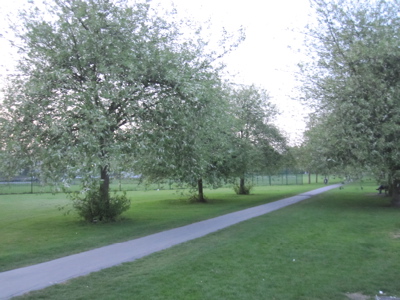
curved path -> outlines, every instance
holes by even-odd
[[[252,218],[257,217],[309,198],[313,196],[341,186],[341,184],[337,184],[324,187],[291,197],[266,204],[254,207],[173,229],[125,242],[118,243],[57,259],[43,263],[0,273],[0,299],[6,299],[32,291],[37,290],[81,276],[120,264],[126,262],[130,262],[155,252],[163,250],[178,244],[198,238],[227,227]]]

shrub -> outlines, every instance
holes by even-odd
[[[247,183],[241,187],[239,184],[235,184],[233,187],[234,190],[237,195],[249,195],[251,190],[253,187],[254,186],[249,183]]]
[[[107,195],[106,197],[102,197],[102,193],[97,189],[89,189],[83,193],[76,192],[71,194],[71,198],[73,203],[73,207],[84,220],[91,222],[103,221],[105,222],[116,221],[117,217],[121,215],[125,211],[129,209],[130,205],[130,200],[126,196],[126,191],[122,195],[118,195],[115,191],[113,196]]]

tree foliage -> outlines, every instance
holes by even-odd
[[[180,143],[168,143],[169,149],[158,147],[146,150],[146,154],[142,152],[139,164],[143,174],[151,179],[159,180],[169,178],[182,183],[188,184],[197,189],[196,201],[205,202],[203,191],[203,184],[215,187],[238,176],[241,178],[237,190],[241,193],[249,194],[249,189],[245,185],[245,173],[263,171],[276,168],[285,148],[285,139],[272,123],[273,118],[277,112],[275,106],[270,103],[267,92],[251,86],[243,86],[237,87],[227,84],[213,82],[214,88],[201,92],[198,97],[211,102],[206,106],[196,108],[196,116],[187,121],[191,125],[183,127],[176,123],[169,131],[159,130],[162,126],[152,129],[151,132],[156,132],[156,139],[152,143],[162,142],[164,140],[179,140]],[[163,160],[159,159],[167,152],[168,158]]]
[[[225,162],[231,148],[229,136],[230,134],[231,116],[229,112],[224,85],[222,81],[217,81],[213,79],[196,92],[197,105],[193,109],[193,115],[184,115],[182,111],[176,112],[183,115],[171,124],[167,118],[163,118],[151,128],[147,128],[146,132],[147,144],[153,144],[151,148],[143,147],[138,160],[135,164],[135,169],[140,171],[149,181],[157,181],[167,179],[171,179],[185,186],[188,185],[199,192],[195,198],[200,202],[206,202],[203,192],[203,183],[216,188],[231,175]]]
[[[190,120],[195,118],[197,112],[211,103],[213,99],[199,96],[208,93],[219,80],[215,61],[223,52],[207,51],[207,42],[202,39],[199,31],[194,31],[190,38],[180,30],[181,25],[157,14],[151,7],[148,1],[130,4],[126,1],[98,0],[56,0],[43,12],[37,9],[26,11],[20,14],[21,29],[14,28],[18,41],[14,43],[22,53],[18,68],[20,76],[10,78],[1,107],[1,121],[2,156],[6,171],[12,171],[28,165],[39,170],[42,180],[58,181],[82,175],[86,187],[97,186],[102,205],[107,211],[110,201],[109,192],[110,174],[128,166],[132,166],[140,159],[139,154],[149,149],[154,152],[170,149],[181,142],[176,134],[168,136],[176,128],[188,135],[191,128]],[[159,159],[166,162],[168,155],[160,155]],[[108,218],[105,213],[98,218]],[[226,49],[232,48],[225,43]]]
[[[234,148],[232,156],[236,175],[240,177],[240,182],[237,189],[239,194],[248,194],[245,184],[245,174],[250,172],[271,171],[278,168],[281,156],[286,149],[286,140],[277,128],[272,122],[278,112],[275,105],[271,103],[268,93],[264,89],[259,89],[254,86],[241,86],[232,91],[231,98],[232,113],[235,119],[234,126],[234,130],[236,137],[234,141]]]
[[[312,173],[324,175],[328,175],[334,173],[341,173],[342,164],[341,161],[336,161],[337,157],[332,150],[330,129],[325,127],[325,123],[320,121],[318,116],[310,114],[310,120],[308,126],[308,128],[304,134],[304,139],[302,144],[294,149],[293,150],[296,157],[296,161],[299,167],[308,172],[310,182],[310,174]]]
[[[373,166],[391,174],[392,178],[397,178],[400,167],[399,161],[399,141],[396,136],[400,128],[400,97],[400,78],[399,74],[400,66],[400,28],[399,1],[362,1],[340,0],[332,1],[316,0],[312,2],[316,12],[317,23],[308,30],[308,43],[310,51],[316,58],[314,62],[304,68],[306,98],[316,104],[318,116],[318,125],[322,128],[319,143],[329,150],[329,158],[341,165]]]

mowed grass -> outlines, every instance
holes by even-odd
[[[49,260],[109,244],[128,240],[195,222],[249,207],[269,202],[306,191],[322,185],[255,187],[253,195],[245,196],[235,195],[232,189],[206,190],[210,202],[206,204],[189,203],[186,196],[174,191],[127,192],[132,202],[130,210],[123,214],[123,219],[117,223],[99,224],[90,224],[80,221],[76,213],[72,212],[66,216],[62,215],[65,211],[59,211],[58,207],[66,205],[70,202],[64,194],[44,194],[0,195],[0,271],[8,270]]]
[[[400,295],[400,286],[398,280],[400,273],[400,210],[388,206],[388,198],[376,194],[376,186],[372,184],[361,189],[359,185],[348,185],[342,190],[336,189],[288,207],[257,218],[252,219],[207,236],[169,249],[138,260],[105,270],[39,291],[28,294],[20,299],[242,299],[280,299],[284,300],[313,299],[348,299],[345,293],[372,296],[383,290],[387,295]]]

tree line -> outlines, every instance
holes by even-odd
[[[392,196],[392,204],[400,207],[400,146],[399,142],[400,116],[400,18],[399,10],[400,2],[396,0],[383,1],[351,0],[311,0],[315,15],[315,22],[306,29],[306,39],[309,61],[302,65],[302,91],[307,104],[315,108],[314,113],[310,115],[308,127],[303,143],[297,150],[297,155],[305,168],[327,173],[337,170],[348,173],[370,172],[375,175],[379,184],[388,185]]]
[[[234,84],[224,79],[221,58],[237,47],[244,38],[244,32],[240,30],[233,35],[221,30],[219,48],[215,48],[202,34],[201,26],[175,18],[174,12],[162,13],[145,0],[136,2],[104,0],[53,0],[43,9],[26,9],[20,13],[18,26],[12,26],[14,37],[11,41],[19,52],[18,76],[9,76],[0,107],[1,171],[11,176],[26,167],[39,170],[42,181],[67,182],[78,174],[83,175],[83,192],[72,196],[77,209],[93,210],[87,219],[112,220],[128,206],[130,200],[120,195],[110,195],[110,174],[133,170],[155,182],[167,178],[186,183],[196,189],[196,200],[206,201],[202,184],[217,186],[232,177],[239,177],[238,193],[248,193],[244,173],[267,171],[297,163],[298,168],[322,174],[372,172],[380,182],[389,185],[394,205],[400,206],[400,172],[398,134],[400,126],[400,31],[399,0],[311,0],[315,19],[305,28],[306,46],[308,61],[301,64],[302,94],[306,104],[314,108],[302,144],[290,149],[284,136],[272,122],[278,110],[271,102],[267,91],[256,87]]]
[[[248,193],[244,178],[246,172],[279,168],[287,149],[286,139],[273,123],[277,110],[271,102],[267,91],[254,86],[236,85],[224,79],[221,57],[233,50],[245,38],[241,30],[232,35],[222,31],[219,49],[212,49],[201,33],[201,28],[188,21],[176,21],[172,13],[160,13],[147,1],[138,1],[131,4],[127,1],[97,0],[53,0],[40,9],[33,6],[22,11],[19,16],[19,25],[12,28],[14,36],[11,42],[19,51],[20,57],[17,68],[18,76],[10,76],[4,89],[4,98],[0,106],[1,148],[2,172],[11,176],[26,167],[36,171],[44,182],[68,182],[78,174],[83,176],[82,192],[71,196],[75,207],[86,220],[113,220],[130,206],[126,195],[110,195],[110,174],[132,170],[154,181],[170,178],[197,187],[196,199],[201,202],[206,201],[203,190],[203,182],[217,187],[223,181],[236,176],[240,177],[239,194]]]

